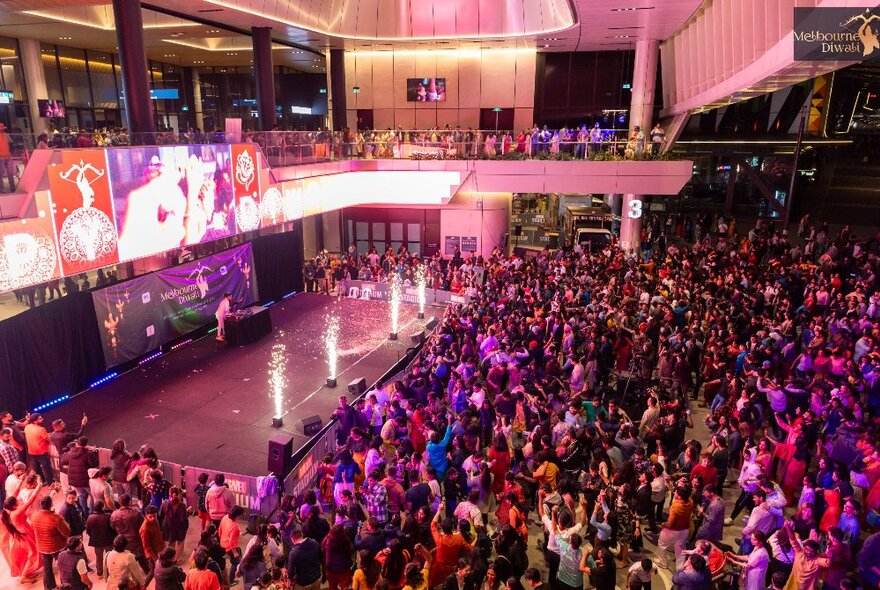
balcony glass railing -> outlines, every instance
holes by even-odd
[[[668,155],[661,152],[664,144],[629,138],[627,130],[603,129],[589,137],[579,139],[576,129],[567,135],[557,132],[545,132],[522,134],[490,130],[404,130],[364,131],[344,134],[326,131],[287,131],[226,133],[221,131],[180,133],[167,131],[142,134],[131,134],[119,131],[85,132],[57,132],[41,135],[0,133],[0,192],[13,191],[32,152],[36,149],[80,149],[100,147],[123,147],[135,145],[172,145],[253,142],[259,145],[270,166],[284,166],[350,159],[472,160],[591,160],[595,161],[668,159]]]

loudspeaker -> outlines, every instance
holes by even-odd
[[[421,331],[411,336],[411,343],[415,345],[419,344],[424,340],[425,336],[424,331]]]
[[[356,397],[362,394],[366,391],[366,382],[365,378],[361,378],[351,381],[348,385],[348,393]]]
[[[516,225],[514,229],[514,235],[519,238],[522,234],[522,229],[523,229],[522,225]]]
[[[268,471],[275,473],[281,482],[290,472],[292,468],[293,442],[293,437],[286,434],[275,434],[269,439],[268,446]]]
[[[322,419],[316,415],[311,417],[303,418],[301,422],[304,435],[310,437],[316,435],[322,428]]]
[[[549,245],[549,249],[558,249],[559,245],[559,233],[548,233]]]
[[[435,315],[426,325],[426,330],[433,330],[438,325],[439,321]]]

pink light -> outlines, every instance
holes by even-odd
[[[178,349],[192,342],[192,338],[189,338],[185,340],[172,346],[171,349],[173,351]]]

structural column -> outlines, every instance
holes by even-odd
[[[38,105],[38,99],[48,99],[46,82],[41,53],[40,42],[33,39],[19,39],[19,47],[22,66],[27,92],[29,112],[33,131],[38,134],[46,131],[46,120],[42,118]]]
[[[150,85],[143,36],[143,25],[141,7],[139,0],[113,0],[113,5],[125,103],[126,123],[134,143],[143,143],[151,133],[155,131],[153,108],[150,96]]]
[[[328,73],[330,84],[329,93],[329,98],[331,106],[331,129],[338,130],[344,129],[347,125],[347,112],[345,78],[344,55],[344,49],[330,49],[330,56]]]
[[[276,111],[274,74],[272,56],[272,46],[271,27],[252,27],[252,33],[254,66],[260,122],[260,130],[265,131],[271,131],[276,124]]]
[[[629,121],[631,130],[638,125],[647,136],[654,123],[652,122],[659,52],[659,40],[638,40],[636,44],[632,86],[632,92]]]
[[[650,135],[653,113],[659,51],[659,40],[639,40],[636,45],[632,86],[632,95],[629,120],[631,130],[638,126],[645,135],[647,149],[650,149]],[[640,246],[643,211],[643,196],[634,194],[624,194],[621,215],[620,248],[628,252],[639,252]]]

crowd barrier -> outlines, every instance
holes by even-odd
[[[338,419],[334,416],[325,426],[302,447],[294,453],[292,470],[281,486],[284,494],[299,498],[307,490],[315,487],[319,468],[325,455],[334,452],[336,446],[335,442],[338,425]],[[402,358],[379,378],[368,387],[365,393],[361,394],[357,399],[361,399],[381,383],[385,383],[389,378],[408,370],[415,360],[423,347],[439,329],[441,324],[439,323],[427,338],[423,339],[418,345],[410,349],[412,353]],[[352,283],[364,283],[360,281],[348,281]],[[383,283],[369,283],[374,285]],[[450,293],[441,291],[440,293]]]
[[[344,283],[344,293],[350,298],[377,301],[389,301],[391,286],[386,282],[363,281],[359,280],[347,279]],[[451,304],[468,304],[471,298],[467,295],[454,293],[449,291],[425,288],[426,305],[446,307]],[[418,304],[418,289],[414,286],[402,285],[401,290],[401,301],[405,303]]]

